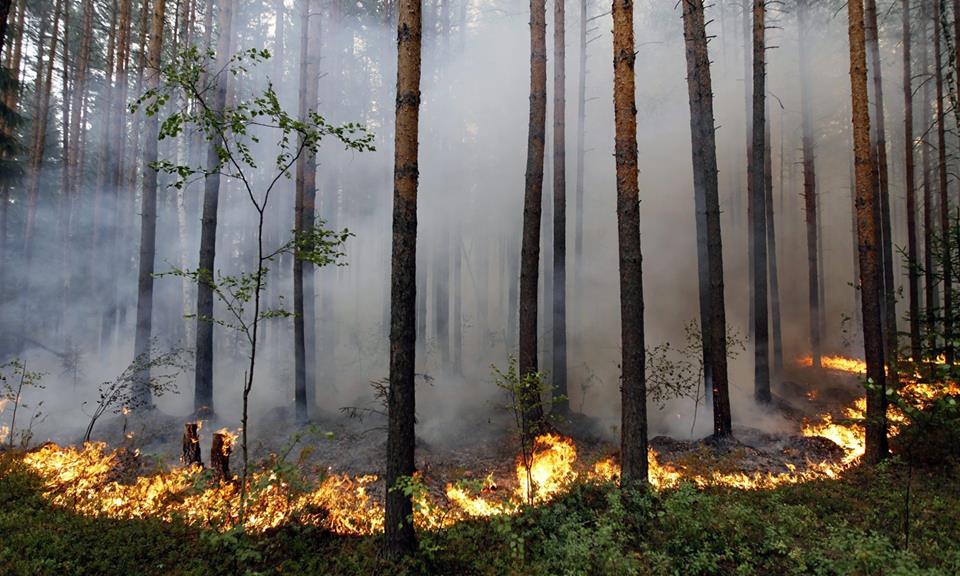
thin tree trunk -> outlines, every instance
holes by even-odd
[[[893,384],[897,382],[896,360],[898,353],[898,340],[892,234],[884,110],[881,63],[880,62],[876,0],[865,0],[865,32],[868,62],[868,68],[873,81],[874,105],[871,109],[873,113],[872,123],[875,129],[873,145],[876,157],[877,177],[875,184],[878,188],[881,219],[881,241],[883,272],[883,305],[885,336],[885,356],[889,365],[889,376]]]
[[[767,258],[765,168],[765,0],[753,0],[753,108],[750,178],[750,195],[753,200],[751,219],[753,254],[752,266],[753,276],[755,380],[755,399],[762,403],[769,403],[771,399],[769,361],[767,283]]]
[[[538,357],[537,310],[539,270],[546,110],[546,33],[545,0],[530,0],[530,51],[531,75],[529,117],[521,257],[519,321],[519,346],[518,365],[521,384],[526,384],[529,377],[538,372]],[[523,433],[527,437],[542,424],[543,412],[539,392],[525,385],[522,394],[524,402]]]
[[[645,486],[648,478],[644,320],[644,307],[642,277],[642,258],[640,232],[635,84],[634,68],[636,56],[634,38],[632,0],[613,0],[612,5],[613,27],[614,103],[615,123],[615,160],[616,166],[622,359],[621,368],[621,445],[622,487]]]
[[[137,312],[134,354],[137,361],[148,361],[152,336],[153,278],[156,248],[157,194],[158,173],[152,166],[158,159],[158,116],[154,114],[146,118],[142,159],[143,173],[143,184],[141,198],[141,228],[138,282]],[[160,86],[159,70],[163,38],[165,0],[154,0],[149,44],[147,90],[155,90]],[[150,373],[148,367],[144,367],[137,373],[135,396],[137,407],[150,407],[152,403],[151,390],[149,385]]]
[[[753,224],[755,211],[753,185],[753,105],[753,75],[751,67],[752,41],[753,37],[751,25],[751,19],[753,15],[753,5],[757,0],[743,0],[742,9],[743,63],[744,94],[747,179],[747,249],[749,305],[748,332],[750,337],[755,337],[754,331],[757,323],[756,316],[756,284],[755,279],[756,247],[755,232]]]
[[[35,225],[40,172],[44,156],[49,115],[49,109],[54,63],[56,59],[56,47],[58,40],[62,0],[57,0],[54,10],[52,32],[50,37],[49,54],[45,60],[43,47],[39,51],[37,61],[37,83],[36,114],[31,151],[29,160],[27,192],[28,202],[24,236],[24,246],[28,278],[32,258],[34,229]],[[42,33],[39,42],[43,46]]]
[[[934,268],[934,240],[936,224],[933,213],[933,195],[931,177],[930,144],[927,140],[928,126],[932,117],[930,106],[931,99],[930,82],[925,78],[923,83],[921,114],[924,127],[921,155],[923,171],[922,177],[924,194],[923,199],[924,254],[925,286],[925,327],[931,348],[936,346],[936,331],[935,316],[938,305],[935,269]],[[928,10],[928,2],[921,1],[920,33],[921,43],[921,74],[925,77],[930,73],[928,39],[930,22]]]
[[[214,413],[213,392],[213,291],[210,283],[215,277],[215,259],[220,180],[219,173],[214,169],[219,165],[218,146],[213,139],[207,145],[207,169],[214,171],[204,179],[204,195],[201,225],[201,237],[198,267],[201,273],[197,294],[197,338],[194,410],[199,415]],[[216,50],[216,66],[218,70],[225,67],[230,57],[233,0],[219,0],[218,35]],[[211,110],[217,115],[225,108],[228,74],[220,74],[211,101]]]
[[[315,324],[313,266],[299,258],[299,244],[294,260],[295,403],[297,420],[304,421],[309,417],[308,391],[314,387],[313,370],[307,367],[307,350],[312,362],[315,349],[313,332]],[[302,3],[300,110],[301,119],[307,122],[308,115],[316,111],[319,85],[319,57],[321,26],[321,11],[317,1]],[[302,234],[308,234],[315,226],[316,202],[316,154],[306,149],[297,163],[297,190],[295,228]]]
[[[582,330],[585,317],[583,313],[585,299],[582,286],[583,276],[583,247],[585,156],[586,108],[587,36],[588,4],[586,0],[579,0],[580,11],[579,34],[579,58],[577,100],[577,119],[575,206],[576,219],[575,224],[574,253],[574,270],[573,268],[575,308],[577,323],[575,331]],[[578,341],[577,345],[579,350],[582,343]]]
[[[415,397],[416,299],[417,192],[418,180],[418,129],[420,94],[422,6],[419,0],[399,0],[397,90],[395,143],[392,275],[391,288],[390,381],[388,400],[388,419],[386,483],[385,553],[394,558],[414,553],[416,542],[414,527],[412,521],[413,509],[411,497],[396,486],[399,479],[411,477],[415,470]]]
[[[565,120],[566,108],[565,85],[565,0],[554,0],[554,74],[553,191],[554,195],[553,218],[553,300],[552,304],[553,324],[552,376],[554,400],[553,406],[560,414],[569,411],[567,380],[566,288],[566,139]]]
[[[878,189],[873,181],[876,175],[870,137],[870,117],[867,93],[867,76],[863,0],[848,0],[851,90],[856,184],[856,209],[861,279],[864,346],[867,366],[867,378],[873,382],[867,393],[866,449],[864,457],[865,463],[874,464],[887,455],[885,415],[886,405],[884,359],[884,338],[882,326],[882,269],[880,259],[880,240],[877,204]]]
[[[799,0],[798,5],[799,31],[799,51],[801,98],[804,206],[806,221],[806,239],[807,243],[809,322],[812,365],[815,369],[821,368],[822,351],[820,317],[819,277],[818,238],[819,227],[813,121],[809,53],[809,39],[808,4],[811,0]]]
[[[700,264],[700,296],[704,376],[705,389],[712,392],[714,419],[714,436],[718,438],[732,435],[732,428],[727,371],[726,327],[722,249],[713,102],[712,81],[706,31],[703,0],[683,0],[683,14],[686,50],[692,145],[695,202],[697,206],[697,228],[703,228],[703,250],[699,249],[700,237],[698,232],[698,260]]]
[[[766,238],[767,242],[770,308],[774,365],[773,370],[774,380],[778,382],[782,374],[783,366],[782,338],[779,281],[779,274],[777,262],[776,235],[773,194],[772,157],[771,145],[772,139],[771,135],[769,107],[767,102],[765,129],[764,160],[764,180],[766,223]]]
[[[946,133],[944,105],[943,75],[942,70],[943,66],[939,12],[935,11],[933,18],[934,57],[936,96],[936,116],[938,151],[938,163],[940,211],[941,251],[943,294],[943,308],[942,315],[945,359],[949,363],[953,363],[953,347],[952,343],[953,333],[952,278],[953,272],[952,268],[951,243],[948,239],[950,227],[950,206],[948,192],[945,133]]]
[[[919,283],[918,240],[917,236],[914,143],[911,39],[910,0],[902,0],[902,35],[903,69],[904,125],[905,179],[907,222],[907,250],[909,313],[909,328],[912,360],[920,363],[922,353],[920,329],[920,306]]]

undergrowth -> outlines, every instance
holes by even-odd
[[[341,537],[313,527],[289,526],[255,537],[234,531],[223,534],[155,520],[115,520],[86,518],[48,504],[41,495],[39,480],[24,468],[15,454],[0,455],[0,575],[103,575],[370,574],[535,575],[774,574],[778,575],[905,574],[954,575],[960,573],[960,486],[955,469],[910,469],[897,461],[874,469],[855,469],[839,480],[824,480],[767,491],[720,489],[699,490],[690,485],[658,493],[621,493],[614,485],[578,484],[568,494],[545,506],[529,507],[519,514],[464,522],[446,530],[419,533],[420,555],[402,565],[386,565],[379,558],[380,537]]]

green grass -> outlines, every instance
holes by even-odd
[[[900,463],[873,470],[854,470],[841,480],[815,482],[768,491],[748,492],[729,489],[698,490],[689,486],[657,494],[622,494],[612,486],[576,485],[569,494],[546,506],[530,509],[516,516],[466,522],[439,532],[420,534],[420,556],[404,565],[384,565],[378,558],[379,538],[338,537],[315,528],[292,526],[254,538],[235,533],[224,534],[153,520],[115,520],[87,518],[50,506],[40,494],[38,479],[26,471],[15,456],[0,454],[0,575],[116,575],[357,574],[543,575],[702,574],[849,575],[960,574],[960,481],[956,470],[910,471]],[[909,546],[905,529],[907,479],[910,484]]]

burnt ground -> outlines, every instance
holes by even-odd
[[[679,440],[663,436],[651,438],[651,446],[658,452],[660,463],[703,472],[785,473],[794,468],[801,472],[809,462],[841,461],[845,451],[828,439],[803,437],[799,431],[804,418],[815,419],[827,412],[837,417],[862,394],[855,376],[827,370],[816,376],[808,368],[788,367],[782,384],[774,389],[774,407],[787,421],[797,423],[794,433],[773,433],[742,425],[734,427],[734,439],[717,443],[714,439]],[[288,461],[296,462],[309,476],[318,477],[327,473],[383,475],[386,421],[382,414],[370,413],[358,418],[339,412],[317,413],[309,424],[296,425],[291,410],[276,409],[251,421],[251,461],[265,460],[272,454],[285,454]],[[515,486],[515,468],[519,447],[511,417],[504,413],[475,415],[473,422],[459,421],[434,436],[443,440],[432,442],[418,436],[417,465],[434,490],[461,479],[482,479],[491,474],[501,489]],[[148,414],[114,418],[99,425],[93,439],[105,441],[112,446],[136,447],[151,460],[175,465],[179,457],[184,419],[155,411]],[[575,414],[555,425],[557,431],[575,439],[578,450],[578,464],[587,470],[595,461],[617,455],[619,448],[598,420]],[[211,433],[223,426],[235,430],[239,423],[215,419],[203,423],[201,438],[204,462],[208,462]],[[239,449],[234,457],[234,471],[239,469]]]

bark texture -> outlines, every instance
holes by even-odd
[[[637,133],[635,94],[635,51],[632,0],[614,0],[612,4],[613,28],[614,105],[615,123],[615,150],[619,252],[619,269],[622,353],[621,368],[621,436],[622,486],[645,485],[648,480],[644,321],[644,307],[642,277],[642,257],[640,240]]]
[[[882,325],[882,270],[880,258],[880,226],[878,220],[878,189],[874,183],[876,169],[871,149],[869,105],[867,91],[867,79],[863,0],[849,0],[848,5],[851,89],[856,198],[856,210],[864,345],[867,367],[867,377],[873,383],[867,394],[866,450],[864,460],[872,465],[887,456],[887,443],[885,417],[886,404],[884,360],[884,337]]]
[[[397,90],[395,145],[390,350],[386,484],[392,489],[401,478],[411,477],[415,470],[415,411],[416,285],[418,154],[418,130],[420,95],[422,8],[420,0],[399,0]],[[386,496],[385,553],[394,558],[412,553],[415,548],[415,533],[411,519],[413,511],[411,498],[401,490],[389,489]]]
[[[698,243],[698,260],[700,267],[700,310],[705,389],[712,391],[715,438],[732,435],[732,428],[727,367],[726,329],[722,245],[713,104],[712,82],[706,32],[703,0],[682,0],[687,65],[695,204],[697,211]],[[701,227],[703,239],[701,248]]]

